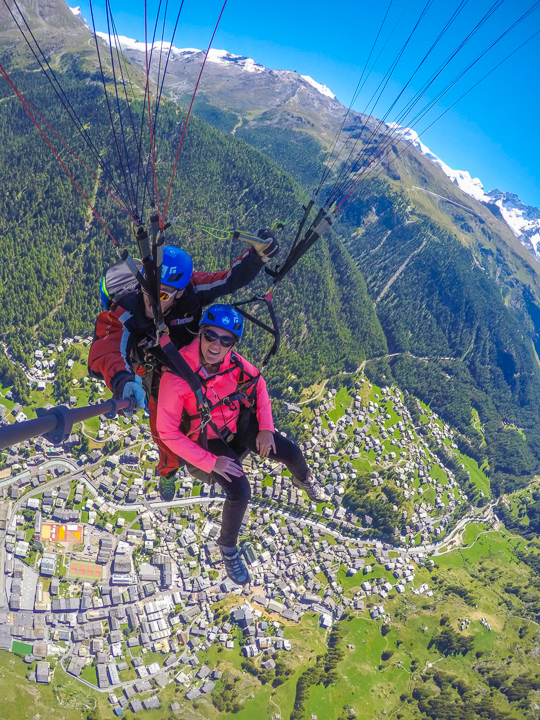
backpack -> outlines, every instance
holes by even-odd
[[[124,297],[136,290],[140,286],[137,278],[133,275],[128,266],[123,260],[119,260],[108,269],[102,279],[100,285],[101,298],[103,306],[105,310],[115,309]],[[142,271],[143,265],[140,260],[133,260],[139,271]]]

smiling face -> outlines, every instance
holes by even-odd
[[[211,365],[217,364],[221,362],[225,356],[231,349],[232,345],[228,347],[223,347],[218,337],[229,338],[236,342],[236,336],[229,331],[222,328],[211,325],[206,325],[201,328],[200,341],[200,348],[202,357],[204,363]],[[214,340],[210,341],[205,334],[206,329],[216,336]]]

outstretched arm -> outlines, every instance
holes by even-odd
[[[95,329],[94,338],[89,355],[88,366],[91,376],[104,380],[108,387],[113,390],[116,396],[123,388],[124,384],[134,379],[133,370],[131,366],[130,355],[132,340],[131,333],[127,325],[132,316],[132,314],[119,306],[113,311],[102,311],[97,319]]]
[[[193,273],[191,282],[200,299],[203,306],[209,305],[219,298],[232,293],[252,282],[264,265],[263,261],[253,248],[248,248],[240,257],[235,260],[228,270],[213,273],[197,271]]]

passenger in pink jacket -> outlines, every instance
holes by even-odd
[[[218,541],[227,573],[232,580],[239,584],[248,583],[249,576],[236,547],[238,534],[251,494],[249,482],[244,474],[238,455],[242,447],[285,464],[291,473],[293,484],[306,491],[311,501],[320,502],[324,495],[320,484],[311,477],[311,472],[298,446],[274,430],[270,400],[264,379],[256,368],[231,349],[241,339],[243,327],[242,316],[233,308],[223,305],[215,305],[206,310],[200,324],[200,334],[191,344],[181,350],[182,356],[201,379],[207,404],[211,407],[210,422],[201,430],[201,421],[195,395],[187,381],[167,370],[163,375],[160,386],[157,419],[157,430],[162,442],[183,460],[212,475],[225,491],[226,497],[223,510],[221,535]],[[243,387],[247,393],[250,401],[234,397]]]

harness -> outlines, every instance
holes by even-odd
[[[239,405],[239,411],[238,418],[240,423],[243,412],[245,417],[255,413],[256,397],[256,387],[261,374],[260,372],[255,375],[248,373],[236,354],[231,351],[231,367],[214,374],[211,378],[229,374],[240,368],[240,376],[237,389],[225,397],[214,403],[209,403],[206,393],[203,389],[210,378],[202,378],[192,370],[182,356],[180,356],[198,382],[194,383],[200,390],[200,395],[196,392],[183,371],[177,374],[190,384],[190,388],[194,391],[197,403],[197,413],[190,414],[184,408],[180,429],[188,438],[196,431],[191,429],[194,420],[200,420],[199,431],[199,436],[196,441],[203,449],[207,449],[207,431],[208,425],[220,440],[227,443],[227,439],[223,432],[224,428],[219,428],[210,416],[216,408],[225,405],[231,409],[236,401]]]

